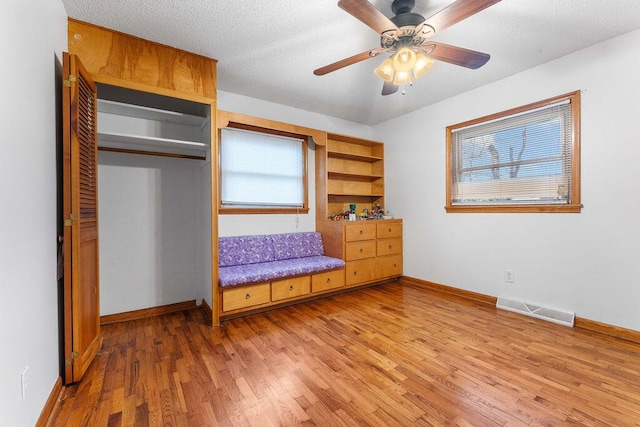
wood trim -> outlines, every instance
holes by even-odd
[[[580,213],[583,207],[581,202],[580,163],[580,92],[579,90],[543,100],[452,125],[446,127],[446,162],[445,191],[446,195],[445,208],[446,213]],[[520,205],[453,205],[451,201],[452,189],[452,162],[453,130],[467,127],[496,120],[501,118],[551,105],[566,100],[570,101],[572,121],[572,138],[570,204],[562,205],[546,205],[542,204]]]
[[[129,321],[144,318],[157,316],[174,312],[182,311],[195,308],[197,307],[196,300],[191,300],[182,302],[136,310],[108,315],[102,316],[100,318],[100,322],[101,326],[116,323]]]
[[[326,146],[327,133],[324,131],[286,123],[221,110],[217,110],[217,123],[218,129],[229,127],[248,130],[254,130],[287,136],[304,137],[311,137],[316,145]]]
[[[625,340],[640,344],[640,331],[637,331],[616,326],[591,320],[575,316],[574,325],[575,327],[610,336],[623,340]]]
[[[484,304],[495,306],[498,298],[487,295],[444,285],[407,276],[401,276],[400,281],[402,282],[406,282],[424,287],[436,291],[451,294],[465,299]]]
[[[43,427],[47,425],[49,421],[52,417],[58,410],[65,388],[62,383],[62,377],[59,376],[56,381],[48,398],[47,399],[39,417],[36,423],[36,427]]]
[[[633,330],[599,322],[576,316],[574,320],[574,327],[584,329],[589,331],[640,344],[640,331]],[[446,293],[477,302],[492,306],[496,305],[497,299],[496,297],[439,284],[407,276],[402,276],[400,281],[428,288],[435,291]]]
[[[202,301],[200,307],[204,312],[207,319],[212,319],[213,313],[212,309],[204,298]],[[213,325],[216,326],[218,325]]]
[[[505,205],[481,206],[471,206],[467,205],[453,206],[445,206],[446,213],[580,213],[583,205],[546,205],[534,204],[532,205],[519,205],[515,206]],[[450,189],[449,180],[447,178],[447,185]],[[449,201],[450,199],[450,190],[449,188]]]
[[[138,150],[118,148],[108,147],[98,147],[98,151],[113,152],[130,154],[145,155],[165,157],[186,159],[199,160],[206,160],[206,156],[200,156],[170,153],[157,152],[153,151]]]

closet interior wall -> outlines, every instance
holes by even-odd
[[[209,105],[107,85],[98,84],[98,178],[100,257],[100,312],[101,316],[193,300],[200,304],[203,299],[212,305],[211,276],[211,113]]]

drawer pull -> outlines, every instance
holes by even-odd
[[[247,300],[251,298],[249,297],[251,297],[249,293],[248,292],[245,296],[245,300],[246,298]]]
[[[357,271],[354,271],[353,274],[355,277],[357,275]]]
[[[391,233],[391,228],[390,229],[389,227],[388,232]]]
[[[392,245],[390,245],[389,244],[388,249],[392,249]]]
[[[292,284],[289,289],[291,291],[295,290],[294,289],[294,287]]]
[[[360,230],[359,233],[361,236],[363,234],[363,230]]]
[[[330,283],[331,281],[331,279],[329,278],[327,278],[326,283]]]
[[[393,265],[394,268],[398,266],[397,265],[395,262]]]
[[[363,253],[363,248],[360,248],[359,251],[361,253]]]

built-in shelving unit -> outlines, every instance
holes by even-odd
[[[316,158],[318,174],[317,181],[317,220],[325,219],[330,215],[339,213],[349,209],[351,204],[355,204],[358,214],[365,209],[372,210],[378,203],[384,208],[384,145],[378,142],[347,136],[335,134],[328,134],[326,147],[318,147],[316,153]]]

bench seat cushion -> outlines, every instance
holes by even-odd
[[[243,265],[236,265],[219,268],[219,282],[222,287],[269,281],[281,278],[298,275],[310,274],[344,267],[345,263],[341,259],[323,256],[309,256],[307,257],[281,260]]]
[[[219,237],[219,266],[224,267],[248,264],[263,263],[276,260],[272,239],[270,235],[251,235],[247,236]]]

